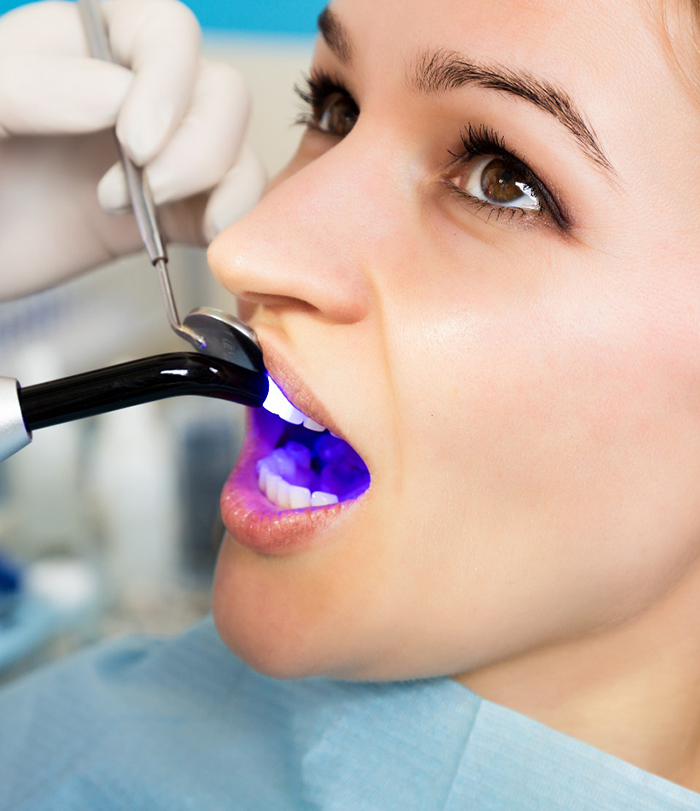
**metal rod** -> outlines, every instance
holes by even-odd
[[[160,286],[170,327],[179,335],[187,340],[197,349],[206,348],[206,341],[192,330],[180,322],[167,267],[168,254],[158,223],[156,206],[144,170],[131,161],[115,134],[116,146],[125,177],[129,196],[141,238],[151,262],[158,270]],[[113,63],[115,62],[108,38],[106,26],[98,0],[77,0],[87,38],[90,52],[94,58]]]
[[[191,343],[197,349],[206,349],[207,343],[205,339],[189,327],[182,324],[180,321],[168,274],[167,264],[164,259],[159,259],[155,264],[158,271],[159,281],[168,319],[171,327],[176,333]]]

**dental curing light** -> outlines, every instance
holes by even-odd
[[[194,353],[168,353],[125,363],[49,382],[24,388],[14,378],[0,377],[0,461],[5,460],[31,442],[34,430],[161,399],[184,395],[196,395],[222,399],[252,407],[261,407],[268,393],[268,378],[261,363],[256,367],[234,364],[222,359]]]

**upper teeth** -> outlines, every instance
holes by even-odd
[[[289,423],[296,425],[303,425],[308,429],[319,432],[326,431],[325,427],[306,415],[290,403],[274,381],[270,377],[268,394],[263,406],[267,410],[277,415],[282,419]]]

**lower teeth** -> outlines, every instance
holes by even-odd
[[[358,495],[365,490],[369,483],[369,474],[358,456],[345,442],[326,434],[315,443],[312,462],[312,450],[298,442],[289,442],[257,463],[260,490],[270,501],[281,509],[301,509],[331,505],[339,502],[339,495],[346,499]]]
[[[304,509],[310,507],[328,506],[338,502],[338,497],[330,493],[319,491],[312,492],[309,488],[290,484],[278,474],[271,473],[266,463],[266,459],[258,463],[259,488],[267,497],[272,502],[281,509]]]

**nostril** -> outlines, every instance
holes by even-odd
[[[263,306],[270,310],[291,310],[319,315],[337,324],[350,324],[359,322],[366,314],[366,307],[360,302],[351,300],[331,299],[310,301],[305,299],[287,295],[280,295],[250,291],[235,291],[239,301],[239,313],[244,320],[250,316],[252,308],[258,305]]]
[[[289,308],[302,309],[312,311],[317,309],[310,304],[302,299],[289,296],[255,292],[253,291],[244,291],[237,293],[238,298],[245,302],[256,304],[263,305],[269,308]]]

